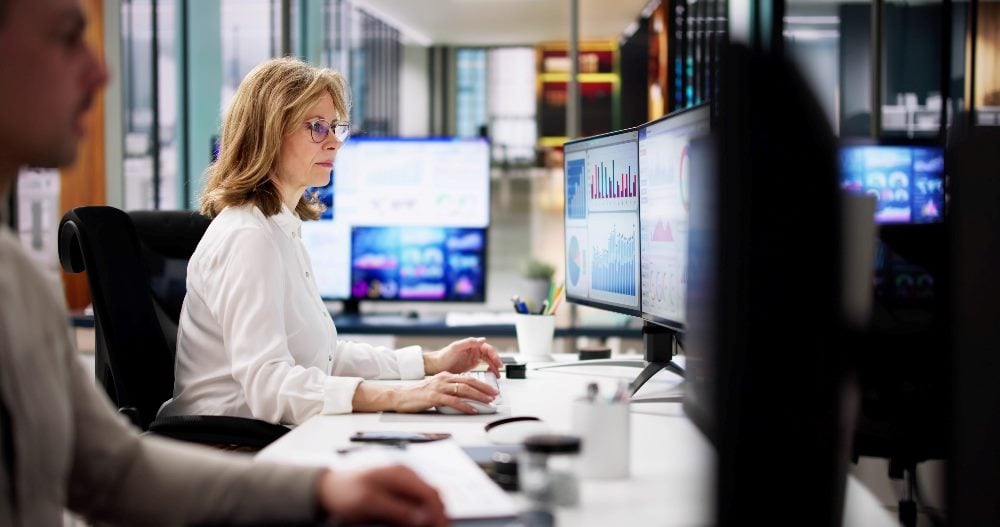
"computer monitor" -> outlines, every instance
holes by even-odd
[[[640,269],[641,252],[640,201],[643,197],[641,187],[640,128],[619,131],[568,142],[564,145],[566,202],[565,219],[566,296],[568,301],[637,316],[641,315],[641,299],[645,285]],[[588,365],[639,367],[643,369],[630,386],[632,396],[647,381],[662,369],[668,369],[680,375],[684,372],[671,361],[674,347],[673,331],[663,326],[647,323],[643,329],[645,355],[642,361],[618,360],[588,361]],[[671,133],[672,125],[657,124],[652,133],[654,141],[662,140],[659,135]],[[647,160],[660,159],[656,152],[647,152]],[[650,261],[659,261],[659,253],[650,253]],[[658,211],[648,208],[649,217],[655,217]],[[662,246],[654,246],[654,251],[663,250]]]
[[[639,166],[636,128],[567,142],[564,146],[565,180],[565,240],[566,278],[565,292],[567,301],[632,315],[639,315]]]
[[[486,239],[490,216],[489,144],[484,138],[350,138],[338,152],[330,184],[313,190],[327,207],[321,219],[304,223],[302,235],[312,262],[320,295],[327,300],[345,300],[348,311],[359,300],[454,301],[482,302],[485,298]]]
[[[851,350],[843,321],[841,256],[849,243],[871,243],[842,236],[837,144],[823,109],[794,65],[780,54],[730,43],[723,48],[719,112],[713,124],[713,137],[700,146],[714,167],[703,180],[692,180],[688,304],[685,329],[686,378],[685,412],[713,442],[717,451],[715,525],[739,525],[760,512],[761,505],[773,496],[758,481],[763,473],[807,483],[788,486],[782,501],[790,506],[767,511],[783,523],[802,522],[832,526],[841,524],[846,473],[848,435],[841,426],[849,426],[852,416],[843,384],[845,363]]]
[[[692,170],[692,161],[689,150],[692,139],[705,136],[710,132],[710,106],[704,105],[670,114],[638,128],[640,219],[640,256],[641,294],[640,311],[644,320],[678,331],[683,330],[685,322],[688,249],[688,226],[690,202],[689,186],[691,177],[698,177],[699,166]]]
[[[839,151],[842,187],[847,190],[872,196],[876,199],[876,221],[881,224],[897,223],[938,223],[943,221],[945,204],[944,177],[944,149],[938,146],[906,144],[880,144],[876,145],[843,145]]]
[[[415,301],[483,301],[485,296],[485,278],[486,230],[481,228],[403,227],[365,227],[352,228],[351,297],[357,299]]]

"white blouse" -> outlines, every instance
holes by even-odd
[[[187,289],[179,324],[173,397],[162,406],[158,415],[225,415],[255,418],[275,423],[299,424],[315,414],[351,413],[354,392],[362,379],[418,379],[425,376],[421,347],[412,346],[397,350],[338,340],[336,328],[318,292],[308,255],[301,239],[301,220],[284,206],[280,213],[267,218],[253,205],[225,208],[211,223],[188,264]]]

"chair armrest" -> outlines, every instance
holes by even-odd
[[[189,442],[246,447],[259,450],[263,448],[289,431],[288,427],[254,419],[228,416],[188,415],[159,418],[150,425],[147,432]]]

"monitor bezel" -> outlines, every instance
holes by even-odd
[[[563,251],[564,265],[567,261],[569,240],[566,236],[567,229],[566,222],[566,207],[568,203],[568,189],[565,184],[566,180],[566,147],[577,145],[581,143],[600,140],[631,133],[635,134],[636,159],[638,160],[638,126],[623,129],[563,142],[563,175],[564,189],[563,232],[564,236]],[[638,302],[635,308],[570,295],[569,289],[565,288],[565,297],[566,301],[574,304],[587,306],[607,311],[639,317],[640,315],[642,288],[641,272],[637,280]],[[639,206],[636,207],[636,223],[638,227]],[[642,246],[637,232],[637,248]],[[639,265],[637,253],[637,265]]]
[[[706,111],[708,114],[709,131],[705,134],[710,136],[712,119],[711,108],[711,102],[706,102],[676,111],[636,127],[638,131],[637,142],[641,139],[641,130],[642,130],[654,125],[699,111]],[[640,317],[645,321],[665,327],[679,333],[683,333],[685,329],[685,324],[679,321],[665,318],[649,313],[643,310],[642,298],[642,286],[640,285]],[[640,189],[639,214],[639,223],[640,233],[642,228],[642,195]],[[642,253],[642,241],[640,236],[640,257]],[[641,164],[640,166],[640,182],[642,175]],[[642,283],[641,278],[642,274],[640,270],[640,284]],[[685,291],[685,303],[687,296],[687,291]]]

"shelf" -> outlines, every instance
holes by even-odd
[[[540,146],[545,147],[561,147],[570,138],[566,137],[540,137],[539,142]]]
[[[579,73],[577,76],[578,82],[582,83],[595,82],[599,82],[612,83],[616,85],[620,82],[620,76],[615,73]],[[569,73],[541,73],[537,76],[540,82],[568,82],[570,77]]]

